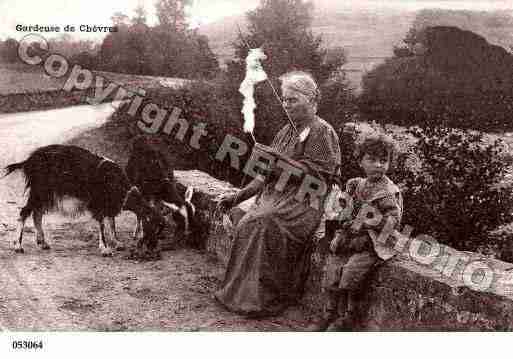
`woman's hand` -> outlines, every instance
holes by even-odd
[[[335,235],[333,239],[330,244],[330,251],[335,255],[339,248],[345,249],[348,245],[349,238],[347,233],[344,229],[340,229],[335,232]]]

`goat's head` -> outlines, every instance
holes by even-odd
[[[144,221],[150,225],[155,227],[154,233],[158,235],[162,231],[166,224],[166,221],[163,215],[161,214],[146,201],[137,187],[134,186],[127,192],[123,206],[123,209],[131,211]]]
[[[195,220],[196,209],[192,202],[192,197],[194,193],[193,187],[188,187],[185,194],[183,203],[181,206],[174,203],[163,201],[163,204],[173,212],[174,217],[179,216],[183,222],[184,233],[188,237],[191,233],[191,228],[194,226]]]

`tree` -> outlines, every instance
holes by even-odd
[[[241,34],[234,44],[235,50],[235,59],[228,63],[228,68],[224,75],[223,90],[226,98],[230,100],[235,111],[239,113],[242,106],[242,99],[238,90],[245,73],[248,48],[262,47],[268,58],[262,64],[275,88],[279,91],[279,76],[291,70],[301,70],[311,72],[321,87],[322,95],[318,113],[338,130],[346,120],[352,116],[353,107],[350,103],[353,99],[352,92],[344,75],[340,70],[345,61],[345,54],[342,48],[324,49],[321,36],[314,36],[311,29],[313,9],[312,3],[301,0],[261,0],[259,5],[255,10],[247,12],[248,26],[245,34]],[[256,86],[255,99],[258,105],[255,111],[256,122],[255,131],[256,140],[262,143],[271,143],[273,136],[288,122],[280,100],[267,82]]]
[[[182,78],[210,78],[218,71],[218,63],[208,44],[208,38],[199,35],[194,31],[174,31],[172,27],[172,17],[164,16],[167,10],[179,3],[173,3],[169,1],[160,1],[156,5],[164,23],[153,27],[146,25],[146,14],[144,8],[140,7],[135,9],[135,14],[130,25],[122,25],[118,32],[109,34],[104,38],[100,53],[101,66],[104,70],[144,75],[184,77]],[[185,24],[185,19],[180,20],[175,23]],[[122,17],[118,16],[116,21],[124,21]],[[190,3],[182,1],[181,6]]]
[[[19,44],[18,41],[12,38],[8,38],[3,44],[3,48],[2,57],[6,62],[11,63],[17,62],[18,58],[18,48]]]
[[[333,72],[341,67],[345,61],[345,56],[339,52],[337,56],[330,56],[329,52],[322,47],[322,37],[314,36],[311,29],[313,8],[312,3],[301,0],[261,0],[259,7],[247,13],[247,18],[249,23],[248,32],[235,42],[236,61],[230,65],[230,69],[243,74],[245,65],[245,59],[248,53],[248,47],[263,47],[268,59],[264,65],[267,72],[272,76],[276,76],[290,70],[298,69],[310,71],[318,81],[322,82],[330,77]]]
[[[96,60],[95,56],[94,56],[88,52],[85,51],[71,57],[70,60],[71,63],[77,64],[87,69],[92,69],[96,68]]]
[[[363,79],[363,92],[360,98],[360,110],[372,120],[406,126],[417,125],[422,126],[443,125],[448,127],[467,128],[486,131],[506,130],[513,128],[510,117],[513,106],[513,100],[510,95],[513,90],[513,56],[500,46],[491,45],[482,37],[472,32],[453,27],[435,26],[419,31],[409,45],[413,50],[412,56],[402,57],[397,54],[365,75]]]
[[[150,49],[148,41],[148,36],[151,32],[151,30],[146,24],[139,22],[135,22],[129,29],[126,41],[125,48],[126,55],[129,62],[126,71],[135,74],[150,74],[149,69],[149,62],[151,58],[149,51]]]
[[[83,52],[87,52],[91,55],[95,56],[98,51],[98,45],[90,40],[76,40],[72,35],[68,34],[62,34],[57,37],[49,40],[50,45],[49,45],[52,51],[64,56],[69,59]]]
[[[200,72],[202,76],[207,78],[212,77],[216,74],[219,69],[219,63],[216,56],[209,46],[209,40],[207,36],[198,35],[195,31],[194,36],[197,42],[197,51],[199,55],[198,61],[200,65]]]
[[[109,33],[104,39],[100,48],[99,61],[99,67],[103,70],[109,71],[122,72],[127,66],[126,61],[128,61],[126,49],[128,40],[128,27],[121,27],[118,32]]]
[[[132,60],[128,58],[128,53],[126,50],[129,36],[130,22],[129,17],[121,12],[115,12],[111,18],[112,24],[118,28],[118,32],[108,33],[104,39],[100,48],[98,63],[98,65],[102,70],[121,72],[126,72],[126,69],[130,67],[128,63]]]
[[[4,53],[5,49],[4,44],[4,40],[3,42],[0,38],[0,62],[3,62],[4,60]]]
[[[513,17],[511,11],[506,10],[500,11],[479,11],[467,10],[429,9],[424,9],[417,12],[413,21],[410,26],[417,31],[421,31],[427,27],[442,26],[448,26],[457,27],[463,30],[471,31],[484,37],[491,43],[498,45],[507,49],[511,42],[511,34],[513,30]]]
[[[132,24],[137,25],[146,25],[147,23],[147,13],[144,7],[145,6],[140,5],[134,9],[135,16],[131,19]]]
[[[186,7],[192,5],[192,0],[158,0],[156,4],[156,12],[158,20],[160,25],[170,29],[175,32],[183,32],[187,28],[187,24],[185,11]]]
[[[130,25],[130,21],[128,16],[125,14],[121,12],[116,12],[111,16],[111,20],[113,24],[113,25],[119,28],[125,28],[129,26]]]

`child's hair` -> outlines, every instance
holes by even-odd
[[[357,161],[361,161],[365,154],[381,157],[388,157],[390,160],[390,164],[392,168],[397,153],[396,146],[393,140],[390,136],[383,134],[374,134],[365,136],[361,142],[356,145],[355,156]]]

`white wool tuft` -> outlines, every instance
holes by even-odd
[[[254,86],[258,83],[267,79],[267,75],[263,69],[260,61],[267,59],[267,57],[261,48],[251,49],[246,59],[246,76],[239,89],[239,92],[244,96],[242,112],[244,117],[244,132],[249,133],[253,133],[255,125],[254,112],[256,105],[254,98]]]

